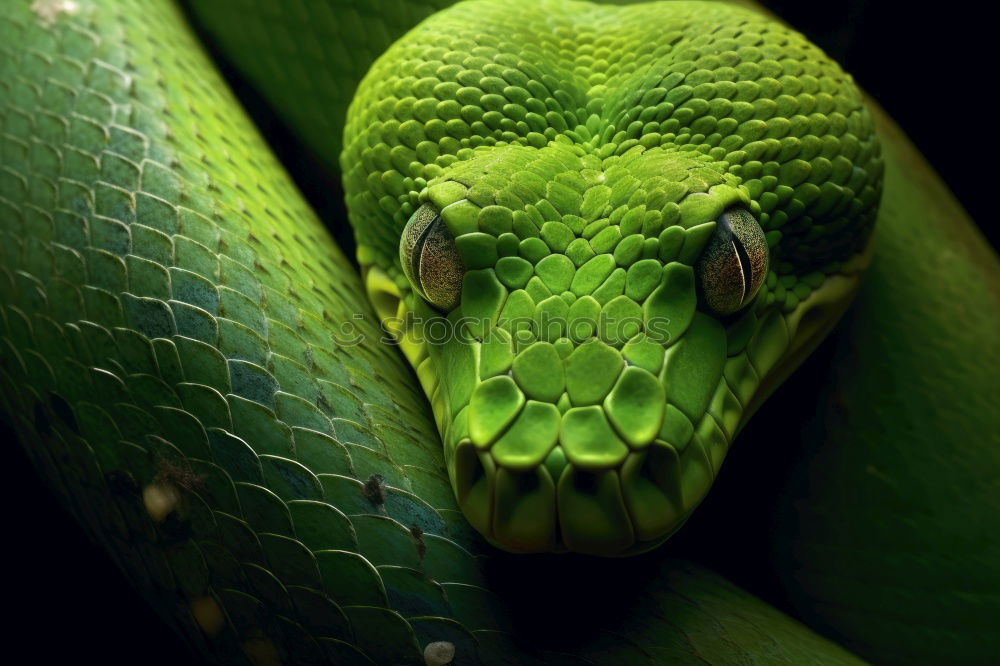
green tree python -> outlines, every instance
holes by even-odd
[[[997,257],[908,143],[823,52],[778,22],[733,5],[684,2],[607,6],[573,2],[401,2],[191,0],[188,18],[168,0],[17,0],[0,8],[1,408],[44,475],[94,537],[198,651],[231,663],[855,663],[854,655],[696,563],[674,559],[670,543],[632,559],[586,557],[636,555],[670,538],[706,495],[734,438],[774,389],[826,335],[860,288],[859,302],[838,332],[831,384],[809,387],[814,413],[801,418],[805,455],[779,457],[763,432],[740,459],[774,487],[745,482],[744,509],[795,616],[862,656],[880,661],[981,661],[1000,647],[989,622],[1000,610],[997,454]],[[322,163],[340,172],[359,265],[346,259],[249,120],[188,25],[188,19],[257,88]],[[752,511],[758,495],[772,498],[776,512]]]

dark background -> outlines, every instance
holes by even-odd
[[[875,99],[903,129],[945,181],[962,204],[997,248],[1000,235],[989,213],[995,183],[987,166],[996,144],[997,108],[998,54],[996,24],[983,16],[981,5],[968,2],[916,3],[870,0],[830,0],[814,2],[798,0],[760,0],[765,6],[803,33],[851,72],[860,86]]]
[[[995,25],[969,3],[943,3],[928,11],[915,4],[839,0],[817,3],[794,0],[763,0],[765,4],[836,58],[906,131],[996,246],[998,229],[990,228],[991,157],[994,144],[992,95],[996,94]],[[95,548],[44,488],[10,432],[0,424],[0,441],[7,442],[0,496],[3,521],[4,596],[12,642],[31,650],[33,661],[95,662],[106,664],[187,664],[193,660],[176,638],[126,582],[103,553]],[[824,376],[826,347],[822,348],[770,402],[796,405],[808,391],[809,375]],[[703,513],[706,521],[726,503],[726,488],[740,485],[729,480],[740,471],[726,466]],[[767,593],[766,581],[757,581],[753,589],[780,607],[782,600]],[[276,125],[263,109],[254,110],[265,128]],[[307,195],[320,191],[315,182],[300,183]],[[711,529],[697,529],[697,536],[711,539]],[[767,407],[754,419],[764,422],[770,417]]]

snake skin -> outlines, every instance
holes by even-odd
[[[227,663],[421,663],[423,646],[439,640],[454,644],[457,663],[772,663],[853,663],[853,657],[708,571],[659,556],[635,565],[658,583],[629,588],[625,614],[582,636],[521,632],[507,609],[518,602],[499,581],[522,562],[494,554],[467,526],[453,501],[436,435],[413,377],[393,349],[382,344],[358,279],[235,102],[172,3],[149,0],[25,0],[0,7],[0,377],[2,412],[47,480],[90,533],[185,637],[208,656]],[[553,611],[594,616],[597,600],[557,598],[542,604]],[[596,570],[587,560],[571,560],[574,575]]]

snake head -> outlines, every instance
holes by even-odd
[[[617,8],[556,2],[534,17],[512,17],[498,1],[459,5],[433,17],[390,50],[362,83],[349,116],[342,160],[349,206],[371,302],[413,366],[433,409],[456,499],[470,523],[493,543],[518,553],[567,550],[604,555],[634,554],[664,541],[684,522],[708,491],[735,436],[755,408],[826,332],[851,298],[872,221],[880,172],[869,123],[855,91],[838,68],[802,42],[800,37],[759,17],[730,8],[659,5]],[[778,46],[809,62],[814,73],[777,79],[765,56]],[[822,112],[805,102],[821,89],[837,103]],[[635,59],[608,45],[639,45]]]

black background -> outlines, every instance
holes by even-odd
[[[970,3],[942,3],[920,10],[917,4],[839,0],[817,3],[794,0],[767,0],[763,3],[803,32],[851,71],[860,85],[882,104],[921,149],[996,246],[998,237],[989,214],[993,174],[990,159],[995,147],[994,95],[997,81],[995,24]],[[0,497],[3,532],[3,578],[8,650],[29,649],[34,662],[81,661],[114,664],[194,663],[184,647],[121,576],[107,557],[93,546],[41,484],[9,430],[0,426],[0,441],[6,442]],[[811,375],[824,376],[824,346],[774,398],[772,402],[801,403]],[[740,471],[726,466],[703,516],[712,521],[715,506],[726,503],[726,488]],[[746,583],[778,606],[783,600],[767,592],[766,580]],[[308,195],[323,189],[307,179],[300,183]],[[258,108],[255,112],[265,126],[274,126],[274,119]],[[712,530],[703,527],[695,532],[701,539],[712,539]],[[765,422],[769,417],[766,407],[756,418]],[[319,201],[319,208],[330,206],[330,201]]]
[[[996,247],[998,243],[998,229],[991,219],[992,189],[998,186],[989,168],[997,142],[998,112],[998,38],[995,21],[988,20],[977,2],[916,3],[860,0],[831,0],[815,2],[796,0],[763,0],[763,4],[807,36],[851,72],[860,86],[879,102],[920,149]]]

